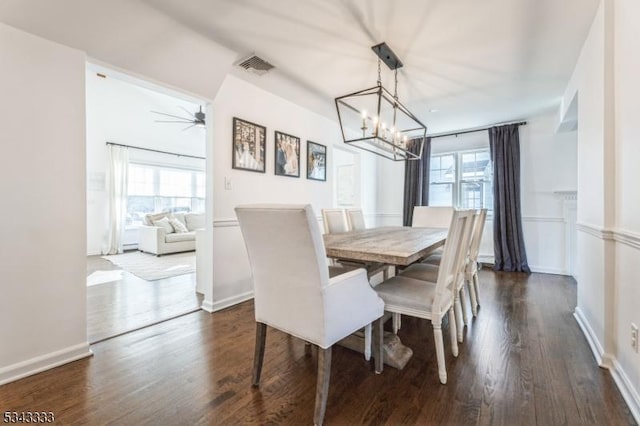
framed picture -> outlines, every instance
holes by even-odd
[[[263,173],[265,173],[266,137],[266,128],[262,126],[234,117],[233,120],[233,144],[232,165],[233,169],[237,169]]]
[[[299,165],[300,161],[300,138],[277,131],[275,131],[275,175],[294,177],[300,177],[300,169]]]
[[[326,181],[326,146],[311,141],[307,141],[307,179],[322,181]]]

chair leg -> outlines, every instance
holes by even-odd
[[[365,326],[364,331],[364,352],[365,360],[369,361],[371,358],[372,336],[372,328],[371,324],[369,324]]]
[[[254,359],[253,374],[252,385],[255,387],[259,386],[260,379],[265,349],[266,335],[266,324],[257,322],[256,325],[256,333],[255,348]]]
[[[441,328],[441,324],[433,323],[434,334],[434,338],[436,349],[437,363],[440,382],[443,384],[446,384],[447,380],[446,366],[444,352],[443,337]]]
[[[479,278],[477,272],[473,275],[473,284],[476,295],[476,311],[479,306],[480,306],[479,301],[480,303],[479,284]]]
[[[455,325],[457,328],[457,334],[458,342],[463,343],[463,332],[464,326],[462,316],[462,310],[460,300],[460,296],[458,291],[456,291],[453,309],[455,316]]]
[[[471,308],[473,317],[477,317],[477,299],[475,286],[473,282],[473,278],[470,280],[465,280],[465,281],[468,285],[470,300]]]
[[[401,329],[401,314],[397,313],[393,313],[392,316],[392,320],[393,330],[394,334],[397,334],[398,330]]]
[[[324,418],[328,393],[330,378],[332,346],[326,349],[319,348],[318,355],[318,368],[314,417],[314,425],[322,425]]]
[[[457,326],[454,312],[453,307],[449,309],[449,318],[450,336],[452,348],[452,353],[454,357],[457,357],[459,353],[458,343],[456,333]]]
[[[466,326],[468,323],[468,318],[467,314],[466,307],[468,304],[466,292],[465,284],[463,281],[463,284],[460,290],[460,299],[462,315],[463,323]]]
[[[375,374],[381,374],[383,370],[383,352],[384,324],[384,320],[382,316],[381,318],[373,322],[373,349],[375,369]]]

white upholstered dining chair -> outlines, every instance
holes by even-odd
[[[464,328],[468,323],[468,319],[466,311],[467,300],[465,288],[465,270],[468,259],[475,220],[479,213],[473,210],[466,210],[472,215],[470,219],[466,224],[460,244],[463,255],[458,259],[457,270],[456,283],[454,295],[454,309],[456,321],[458,342],[462,343],[464,335]],[[431,256],[431,259],[438,259],[437,263],[429,263],[425,261],[418,263],[412,265],[402,271],[401,275],[429,282],[435,280],[439,272],[441,266],[444,253],[439,253]]]
[[[325,411],[329,385],[331,362],[331,348],[337,342],[368,324],[374,323],[374,352],[376,372],[382,372],[382,326],[383,302],[370,286],[364,269],[358,269],[330,278],[321,231],[310,205],[256,205],[235,207],[236,212],[247,250],[253,278],[255,314],[257,324],[253,376],[253,386],[259,385],[264,354],[267,325],[299,338],[318,347],[318,376],[314,417],[314,424],[322,424]]]
[[[324,230],[325,234],[330,234],[346,232],[350,230],[346,215],[344,209],[322,209],[322,214]]]
[[[348,232],[352,230],[351,223],[349,216],[349,210],[339,209],[322,209],[323,224],[325,234],[330,234]],[[369,265],[359,264],[355,262],[336,259],[331,259],[331,264],[329,268],[332,275],[336,273],[335,271],[346,270],[361,267],[366,267],[369,278],[379,273],[382,269],[382,265],[374,264]],[[371,339],[372,327],[368,325],[363,329],[364,345],[364,357],[368,362],[371,357]],[[364,224],[363,218],[361,223]]]
[[[346,209],[346,214],[349,231],[362,230],[366,229],[366,226],[362,209]]]
[[[456,335],[456,322],[453,310],[454,296],[459,269],[460,259],[466,256],[467,249],[463,247],[465,232],[468,222],[472,220],[472,211],[455,211],[452,218],[444,247],[442,261],[435,281],[424,281],[401,275],[393,277],[376,286],[375,290],[385,303],[385,311],[431,320],[433,328],[437,362],[440,382],[444,384],[448,381],[445,362],[443,338],[441,326],[443,317],[448,314],[452,351],[454,356],[458,356],[458,349]]]
[[[454,207],[434,206],[415,206],[413,212],[412,227],[423,227],[446,228],[449,226],[454,211]]]
[[[480,246],[487,216],[487,208],[480,210],[475,216],[468,257],[464,272],[465,277],[465,281],[468,285],[471,306],[473,317],[477,316],[477,309],[479,305],[479,279],[478,274],[479,264],[478,262]],[[439,265],[441,258],[437,253],[426,258],[422,263]]]
[[[473,316],[477,316],[477,309],[479,306],[479,278],[478,274],[479,264],[478,260],[481,241],[486,221],[487,213],[487,209],[481,209],[479,215],[476,216],[470,248],[468,261],[465,268],[465,281],[468,282],[471,307]]]

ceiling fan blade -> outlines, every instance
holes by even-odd
[[[181,130],[184,131],[185,131],[197,125],[195,124],[193,124]]]
[[[193,121],[188,120],[176,121],[160,120],[156,120],[153,122],[162,123],[181,123],[186,124],[193,123]]]
[[[154,113],[167,116],[170,117],[179,119],[189,121],[191,121],[191,119],[187,117],[187,118],[170,114],[165,113],[151,110],[153,111],[150,112]]]
[[[196,118],[196,116],[185,108],[181,106],[178,107],[180,108],[186,112],[188,114],[194,118]]]

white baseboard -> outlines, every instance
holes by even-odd
[[[564,269],[560,268],[553,268],[541,266],[531,265],[529,265],[531,271],[535,273],[544,273],[548,274],[565,275],[570,275],[569,272]]]
[[[589,345],[598,365],[602,367],[606,367],[603,363],[604,350],[602,346],[596,336],[594,332],[581,309],[579,307],[575,307],[574,316],[586,339]],[[611,358],[608,355],[606,358],[607,359]]]
[[[249,300],[253,298],[253,291],[249,291],[238,295],[223,299],[219,301],[213,302],[206,300],[203,301],[201,308],[205,311],[212,313],[232,306],[243,302]]]
[[[640,396],[627,375],[622,368],[622,367],[615,358],[612,361],[612,365],[609,370],[615,382],[630,410],[637,424],[640,424]]]
[[[65,364],[87,357],[92,356],[93,354],[88,343],[85,343],[73,346],[11,365],[6,367],[0,368],[0,385],[15,381],[44,371]]]
[[[592,328],[580,308],[576,307],[574,315],[582,331],[586,338],[598,365],[602,368],[607,369],[610,373],[629,408],[636,422],[640,425],[640,395],[615,357],[611,354],[605,353]]]

